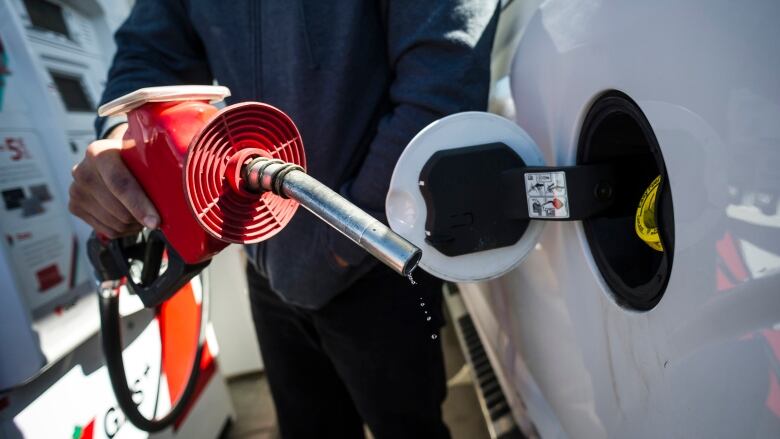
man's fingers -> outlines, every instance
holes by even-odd
[[[337,265],[341,268],[347,268],[349,267],[349,263],[341,257],[332,251],[331,254]]]
[[[77,205],[70,205],[71,212],[91,226],[98,234],[101,234],[111,239],[121,236],[121,233],[113,228],[94,217],[93,215]]]
[[[159,216],[155,208],[133,176],[123,163],[117,149],[107,149],[96,154],[96,167],[101,178],[108,189],[138,222],[151,229],[156,228],[159,224]]]
[[[73,214],[81,218],[99,232],[109,237],[114,238],[139,231],[143,224],[150,228],[156,228],[160,222],[158,213],[133,176],[125,166],[120,155],[121,139],[102,139],[89,144],[84,160],[73,168],[72,173],[74,180],[70,188],[70,209]]]
[[[109,227],[116,232],[117,235],[122,236],[134,233],[142,229],[141,225],[135,221],[128,223],[120,221],[108,211],[93,201],[93,202],[97,207],[89,210],[89,214],[101,223]]]
[[[69,197],[72,203],[81,205],[83,210],[87,211],[102,222],[109,225],[118,230],[129,230],[140,225],[125,207],[108,192],[90,192],[86,190],[79,184],[74,184],[70,186]]]
[[[140,223],[130,212],[111,192],[105,191],[95,191],[87,192],[74,185],[71,191],[71,197],[81,197],[91,199],[113,216],[117,222],[128,225],[135,225]]]

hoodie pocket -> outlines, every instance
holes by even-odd
[[[244,246],[245,253],[248,259],[248,263],[254,267],[254,271],[264,278],[268,278],[266,263],[266,259],[267,246],[262,243],[252,244]]]

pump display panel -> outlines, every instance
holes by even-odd
[[[62,7],[60,5],[44,0],[24,0],[24,4],[28,12],[30,21],[33,27],[37,29],[56,33],[70,39],[71,37],[65,19]]]
[[[79,77],[54,71],[49,71],[52,79],[60,95],[62,101],[67,111],[72,112],[84,112],[93,113],[95,109],[91,99],[85,89],[83,82]]]

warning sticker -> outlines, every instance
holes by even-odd
[[[527,202],[529,211],[530,218],[569,218],[568,198],[566,184],[565,172],[560,171],[557,172],[526,173],[525,178]]]

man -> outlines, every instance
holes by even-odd
[[[347,0],[336,2],[313,0],[241,0],[222,2],[202,0],[138,0],[130,16],[116,34],[117,51],[103,97],[103,103],[142,87],[185,84],[211,84],[215,79],[234,93],[229,102],[260,101],[275,105],[290,115],[300,129],[306,148],[309,173],[378,218],[384,218],[384,201],[393,167],[406,144],[425,125],[448,114],[466,110],[482,110],[486,106],[489,80],[489,58],[497,14],[495,1],[465,0],[414,1],[408,0]],[[442,353],[436,338],[442,323],[439,281],[420,272],[415,287],[368,256],[362,249],[302,210],[286,228],[269,242],[246,247],[250,262],[248,272],[253,315],[283,438],[315,437],[362,438],[364,421],[377,438],[449,437],[440,408],[446,392]],[[119,157],[120,139],[126,127],[121,120],[98,120],[96,126],[100,139],[91,145],[83,162],[74,168],[70,209],[97,230],[112,237],[159,226],[159,216]]]

